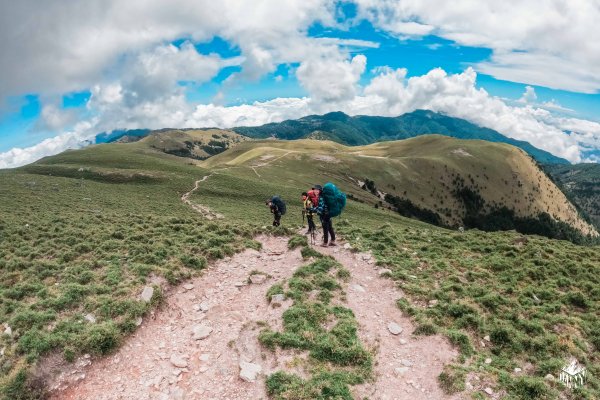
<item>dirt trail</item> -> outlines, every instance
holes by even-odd
[[[258,237],[263,246],[261,251],[248,250],[212,265],[202,275],[179,286],[166,295],[164,305],[135,332],[115,354],[98,360],[62,377],[54,386],[63,386],[52,394],[51,399],[140,399],[265,399],[264,375],[286,368],[293,355],[279,350],[275,354],[261,348],[257,338],[261,328],[258,324],[265,322],[275,329],[281,329],[281,315],[290,304],[289,300],[276,309],[266,302],[266,292],[272,284],[288,279],[303,262],[298,250],[287,251],[287,238]],[[316,247],[319,251],[333,256],[352,273],[346,288],[348,305],[354,312],[360,326],[360,336],[368,348],[376,349],[375,381],[353,388],[355,398],[383,399],[451,399],[438,388],[437,377],[444,366],[457,355],[446,340],[438,336],[411,338],[413,326],[394,304],[400,294],[389,279],[380,277],[371,257],[365,254],[355,253],[342,247],[326,248]],[[246,382],[240,379],[240,361],[262,365],[262,374],[253,382]],[[263,283],[248,283],[249,274],[255,270],[271,275]],[[193,339],[200,326],[207,326],[213,329],[204,340]],[[390,322],[396,322],[404,331],[395,336],[387,329]],[[68,382],[71,376],[78,377],[76,382]]]
[[[195,191],[199,189],[199,185],[203,182],[209,178],[214,174],[209,174],[200,179],[196,181],[193,189],[186,193],[182,195],[181,199],[184,203],[188,205],[193,209],[209,220],[219,219],[223,219],[225,217],[221,214],[217,213],[213,211],[208,207],[200,204],[193,203],[189,198]]]
[[[385,400],[398,399],[460,399],[460,396],[453,397],[445,395],[438,385],[437,376],[442,372],[444,365],[449,364],[458,354],[444,337],[438,336],[411,336],[414,326],[410,318],[403,316],[395,302],[403,295],[391,280],[380,276],[380,269],[376,267],[373,257],[369,254],[352,252],[342,247],[317,248],[320,252],[333,256],[350,271],[351,276],[346,289],[348,306],[354,312],[360,327],[359,334],[363,343],[369,348],[374,348],[377,352],[375,359],[375,381],[354,388],[354,397],[358,399],[368,398]],[[391,333],[389,327],[390,323],[396,323],[403,331],[396,335]]]
[[[213,265],[201,276],[183,284],[167,295],[163,306],[135,332],[115,354],[96,361],[74,375],[85,374],[85,378],[64,389],[55,391],[51,399],[136,399],[265,399],[264,379],[260,377],[253,383],[240,381],[240,360],[260,363],[265,374],[284,367],[277,364],[276,355],[265,353],[266,360],[262,359],[257,337],[260,329],[256,322],[265,321],[275,328],[281,327],[281,315],[290,302],[276,309],[267,304],[265,293],[274,282],[287,279],[302,262],[299,251],[287,251],[287,240],[282,238],[260,237],[263,248],[260,252],[248,250]],[[247,284],[248,277],[254,269],[273,276],[261,284]],[[194,332],[200,326],[207,326],[213,329],[206,339],[194,340]]]

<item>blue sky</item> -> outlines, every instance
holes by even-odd
[[[280,3],[264,1],[263,14],[251,16],[257,9],[237,10],[230,3],[222,10],[223,26],[198,9],[192,20],[215,25],[209,29],[194,28],[181,14],[182,26],[171,29],[159,12],[147,16],[147,25],[154,25],[155,37],[147,38],[147,26],[132,19],[125,32],[121,21],[90,14],[89,25],[66,19],[64,31],[86,38],[92,28],[129,35],[126,39],[101,42],[94,47],[73,37],[65,37],[51,25],[40,24],[41,33],[54,40],[53,48],[36,47],[36,38],[23,38],[24,59],[30,58],[31,72],[6,63],[0,93],[7,93],[0,101],[0,153],[10,152],[15,165],[13,149],[34,147],[44,140],[68,134],[83,140],[103,130],[170,126],[255,124],[338,109],[352,114],[361,113],[392,115],[423,107],[460,117],[527,141],[575,161],[590,161],[599,156],[600,84],[595,79],[594,52],[586,67],[571,47],[548,49],[548,43],[531,43],[526,26],[511,26],[512,34],[503,39],[501,27],[494,28],[495,19],[472,28],[468,12],[458,21],[450,11],[446,20],[415,1],[386,2],[379,5],[313,0],[309,6],[293,1]],[[66,13],[68,2],[46,10],[48,19],[54,13]],[[536,29],[553,33],[552,21],[538,20]],[[478,103],[483,99],[491,114],[481,117]],[[3,4],[5,15],[22,11]],[[455,97],[462,107],[454,108],[449,105]],[[587,23],[587,16],[575,15],[581,23]],[[515,18],[507,14],[505,24],[512,24]],[[116,13],[123,5],[110,2]],[[385,88],[397,86],[398,92],[391,93]],[[243,26],[231,32],[233,22]],[[552,137],[543,138],[544,131],[551,131]],[[471,10],[485,16],[485,9]],[[557,39],[572,33],[559,32]],[[151,0],[160,10],[161,1]],[[443,76],[431,71],[442,68]],[[38,148],[31,154],[46,154]],[[62,147],[53,143],[54,152]],[[30,13],[42,12],[31,7]],[[560,60],[560,65],[547,61]],[[485,89],[487,97],[477,89]],[[188,0],[176,0],[183,5]]]

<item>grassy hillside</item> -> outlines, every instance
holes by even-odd
[[[294,120],[287,120],[280,123],[272,123],[256,127],[244,127],[232,128],[237,132],[255,138],[267,138],[271,137],[289,140],[308,138],[333,141],[339,143],[353,146],[370,144],[375,142],[405,139],[428,134],[439,134],[462,139],[476,139],[511,144],[524,150],[540,163],[569,164],[567,160],[555,156],[548,152],[539,149],[524,141],[519,141],[505,136],[491,129],[480,127],[460,118],[454,118],[430,111],[424,110],[417,110],[397,117],[359,116],[352,117],[340,112],[334,112],[323,115],[313,115]]]
[[[589,163],[591,164],[563,165],[544,165],[543,167],[546,171],[561,188],[566,195],[589,216],[591,222],[598,228],[600,228],[600,164]]]
[[[157,284],[151,305],[140,300],[142,289],[165,280],[174,283],[195,273],[212,259],[231,254],[248,245],[252,245],[253,230],[244,224],[227,222],[219,224],[208,223],[179,199],[205,172],[185,159],[161,154],[141,143],[100,145],[47,158],[21,169],[0,171],[0,322],[5,333],[0,339],[0,386],[6,399],[27,398],[23,386],[24,372],[43,355],[59,351],[69,360],[82,353],[103,354],[118,346],[121,338],[135,330],[138,318],[143,316],[160,301],[161,294]]]
[[[264,176],[269,180],[278,179],[293,182],[297,187],[297,171],[313,169],[316,176],[334,176],[348,186],[352,194],[362,201],[386,207],[394,200],[403,200],[426,213],[433,213],[438,217],[440,224],[450,226],[469,225],[470,219],[485,219],[480,214],[498,214],[505,208],[514,214],[514,218],[536,217],[543,213],[576,228],[584,234],[595,234],[594,230],[578,216],[577,212],[560,191],[539,169],[530,157],[512,146],[472,140],[457,140],[437,135],[429,135],[402,141],[384,142],[362,147],[347,147],[331,142],[307,141],[271,141],[242,144],[231,151],[207,160],[205,164],[206,168],[247,166],[246,174]],[[473,207],[466,198],[465,193],[478,195],[483,203]],[[375,187],[368,192],[362,191],[361,186],[368,180],[374,182]],[[500,222],[497,227],[490,223],[489,230],[504,229]],[[476,208],[476,216],[469,212]],[[474,227],[487,227],[478,225],[473,220]]]
[[[100,145],[44,159],[27,167],[0,172],[0,322],[11,328],[0,339],[0,391],[5,399],[26,398],[25,386],[41,382],[28,376],[40,358],[57,351],[70,361],[82,353],[103,354],[110,352],[160,300],[159,283],[164,280],[173,284],[203,268],[209,261],[257,244],[251,239],[258,231],[269,230],[270,215],[263,201],[272,194],[281,194],[290,206],[283,225],[295,230],[301,222],[298,194],[312,184],[332,180],[353,196],[342,217],[335,220],[336,228],[359,249],[372,251],[381,266],[385,266],[408,297],[398,305],[420,323],[416,334],[443,333],[462,350],[463,357],[441,378],[453,390],[464,388],[465,375],[476,376],[515,398],[556,398],[559,392],[569,399],[591,399],[600,397],[600,342],[597,316],[600,312],[600,249],[532,236],[523,242],[515,232],[488,233],[472,230],[463,234],[402,217],[392,210],[374,207],[378,198],[358,185],[357,179],[371,178],[380,188],[402,195],[401,189],[386,188],[392,177],[417,195],[426,196],[431,185],[423,174],[432,166],[441,174],[444,162],[452,172],[484,161],[474,146],[479,142],[461,142],[458,154],[444,137],[427,144],[422,137],[409,144],[385,144],[349,149],[327,141],[243,143],[204,162],[165,154],[144,142]],[[571,356],[577,357],[592,373],[586,388],[572,393],[542,377],[553,372]],[[181,201],[181,196],[193,188],[195,181],[210,175],[189,198],[224,215],[224,219],[208,221]],[[140,301],[140,293],[147,284],[156,288],[152,303]],[[501,174],[502,152],[494,165],[484,164],[490,173]],[[520,374],[512,372],[517,365],[524,370]],[[426,151],[436,147],[437,157]]]
[[[249,139],[231,131],[215,129],[209,129],[207,130],[164,130],[156,131],[140,140],[145,144],[153,148],[172,155],[200,160],[203,160],[220,153],[235,145]]]

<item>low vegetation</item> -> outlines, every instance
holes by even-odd
[[[358,325],[352,311],[338,304],[343,296],[338,280],[347,278],[347,271],[331,257],[320,257],[310,264],[299,268],[285,284],[285,291],[282,285],[276,285],[269,290],[270,295],[282,292],[294,302],[283,314],[283,329],[280,333],[267,328],[260,333],[259,341],[268,348],[278,347],[308,353],[308,357],[303,363],[302,368],[308,372],[309,376],[305,378],[283,371],[279,371],[267,377],[267,393],[275,399],[296,400],[307,399],[353,399],[349,386],[361,383],[372,376],[372,355],[362,345],[357,335]]]
[[[543,378],[550,373],[557,378],[561,367],[573,356],[587,367],[591,377],[585,388],[565,395],[573,399],[592,399],[600,396],[600,334],[600,327],[597,316],[600,312],[600,247],[579,247],[571,243],[530,236],[524,239],[512,232],[490,234],[474,230],[461,233],[435,228],[417,229],[386,223],[376,230],[361,228],[351,224],[338,224],[346,237],[362,249],[372,251],[381,265],[392,270],[391,276],[408,297],[398,302],[398,306],[407,314],[412,316],[417,324],[414,334],[444,333],[460,350],[462,355],[457,366],[466,371],[482,374],[482,378],[496,382],[515,398],[538,399],[553,398],[561,387]],[[454,377],[457,373],[447,371],[440,379],[450,392],[462,387]],[[522,368],[523,374],[514,374],[514,368]],[[491,357],[490,365],[482,362]]]

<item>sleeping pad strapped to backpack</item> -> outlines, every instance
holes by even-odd
[[[271,200],[272,203],[277,206],[278,209],[281,214],[281,215],[285,215],[286,211],[286,205],[284,201],[278,196],[273,196]]]
[[[329,182],[324,185],[321,195],[328,208],[330,217],[335,217],[340,215],[346,204],[346,197],[345,193],[341,192],[334,184]]]
[[[313,206],[313,207],[317,207],[318,205],[319,196],[315,190],[309,190],[307,193],[307,195],[311,202]]]

